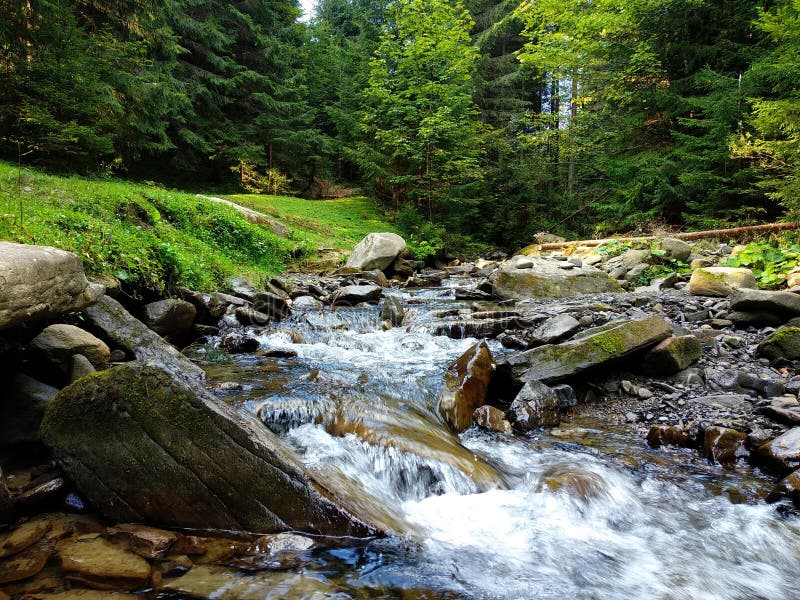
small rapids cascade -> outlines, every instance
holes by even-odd
[[[394,293],[413,315],[406,325],[384,330],[377,307],[297,311],[292,318],[262,329],[257,338],[263,354],[236,356],[232,363],[211,365],[207,371],[216,393],[241,410],[255,414],[294,450],[307,468],[334,490],[347,485],[350,493],[387,508],[397,529],[385,538],[339,546],[322,552],[304,568],[307,576],[330,580],[355,593],[341,597],[547,599],[551,598],[768,599],[797,597],[796,566],[800,560],[800,522],[782,516],[755,494],[761,474],[747,469],[724,471],[684,451],[663,452],[649,448],[640,437],[598,418],[576,417],[559,429],[520,436],[488,433],[473,427],[458,436],[450,431],[436,407],[447,366],[477,342],[473,339],[435,335],[434,315],[465,305],[452,297],[456,284],[445,282],[442,288]],[[507,352],[497,342],[488,341],[495,357]],[[220,384],[235,381],[236,388]]]

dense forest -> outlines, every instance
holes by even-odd
[[[798,207],[800,143],[800,0],[466,0],[320,0],[312,19],[304,24],[297,0],[0,0],[0,155],[8,160],[68,172],[114,175],[186,186],[289,192],[320,198],[359,186],[393,209],[402,228],[432,238],[454,232],[502,246],[522,244],[537,232],[591,234],[642,229],[665,223],[695,228],[757,222]]]

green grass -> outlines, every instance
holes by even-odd
[[[149,291],[163,293],[176,284],[203,290],[219,289],[226,278],[234,274],[246,276],[256,281],[268,274],[281,271],[290,259],[295,242],[278,238],[262,227],[250,224],[232,208],[199,199],[193,195],[151,186],[120,181],[53,176],[33,169],[19,169],[8,163],[0,162],[0,239],[23,243],[50,245],[72,251],[80,256],[90,276],[111,275],[121,280],[130,292]]]
[[[293,229],[293,239],[299,242],[306,242],[316,248],[331,248],[348,251],[368,233],[383,231],[402,233],[388,221],[377,201],[366,197],[354,197],[330,200],[308,200],[291,197],[244,194],[225,197],[239,204],[274,217]]]

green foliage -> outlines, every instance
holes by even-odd
[[[632,248],[632,244],[629,242],[625,242],[612,239],[602,243],[595,248],[595,253],[608,257],[618,256],[627,250]]]
[[[276,273],[290,257],[290,245],[259,226],[251,224],[230,207],[201,200],[193,195],[110,180],[104,181],[49,176],[34,170],[19,171],[16,167],[0,162],[0,239],[56,246],[77,253],[91,276],[110,275],[119,278],[130,293],[149,292],[162,293],[173,286],[182,285],[201,290],[219,289],[227,277],[238,274]]]
[[[787,245],[766,241],[757,241],[748,244],[738,252],[721,263],[723,266],[734,267],[746,267],[751,268],[760,288],[775,288],[784,284],[786,280],[786,274],[796,268],[800,259],[800,244],[795,243]]]

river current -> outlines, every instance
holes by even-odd
[[[726,472],[687,450],[653,450],[635,433],[590,415],[568,417],[557,430],[520,436],[490,434],[471,428],[457,439],[445,430],[435,406],[447,366],[477,341],[431,335],[429,313],[468,304],[454,301],[448,287],[397,295],[417,315],[410,325],[383,332],[377,308],[350,308],[314,314],[313,328],[301,313],[259,334],[261,349],[297,353],[285,358],[244,355],[227,364],[209,366],[211,382],[238,381],[240,390],[218,392],[238,409],[255,413],[296,451],[305,465],[323,481],[349,486],[353,492],[389,510],[398,525],[396,534],[383,539],[343,541],[316,552],[298,572],[335,584],[342,598],[631,599],[759,599],[800,598],[797,576],[800,559],[800,521],[782,516],[760,497],[769,479],[745,466]],[[470,461],[487,465],[500,476],[501,486],[468,474]],[[505,350],[489,343],[496,356]]]

